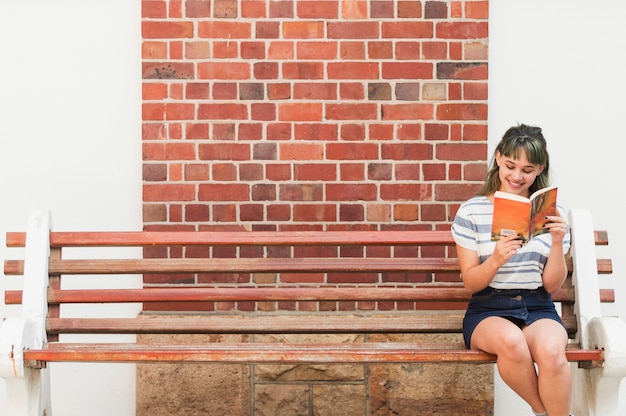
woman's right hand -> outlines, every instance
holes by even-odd
[[[517,252],[523,245],[523,239],[516,235],[501,237],[496,243],[492,257],[500,266],[506,263],[510,258],[514,256]]]

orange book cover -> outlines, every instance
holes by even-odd
[[[525,198],[514,194],[497,191],[494,195],[494,208],[492,226],[491,239],[497,241],[501,236],[512,235],[519,235],[526,243],[535,236],[547,231],[542,227],[546,223],[545,216],[557,215],[556,200],[557,202],[557,187],[547,187],[533,193],[530,198]]]

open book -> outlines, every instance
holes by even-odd
[[[542,227],[547,222],[545,216],[558,215],[556,204],[557,198],[557,187],[552,186],[541,189],[532,194],[529,199],[515,194],[497,191],[494,195],[494,207],[491,236],[491,239],[495,241],[499,240],[501,236],[514,235],[519,235],[526,243],[535,236],[548,231]]]

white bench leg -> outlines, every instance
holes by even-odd
[[[14,416],[52,416],[50,402],[49,369],[32,369],[24,365],[23,354],[24,349],[32,345],[35,335],[35,326],[28,320],[21,318],[7,318],[0,328],[0,377],[5,378],[7,395],[6,399],[7,415]]]
[[[605,355],[605,361],[602,368],[595,368],[590,370],[576,369],[574,373],[573,411],[576,416],[624,416],[619,414],[620,408],[619,394],[621,382],[626,376],[626,323],[616,317],[593,318],[589,324],[590,346],[594,348],[603,348]]]

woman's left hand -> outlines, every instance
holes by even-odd
[[[566,234],[567,230],[567,223],[565,219],[560,216],[546,216],[546,220],[548,221],[544,226],[551,234],[553,242],[562,242]]]

